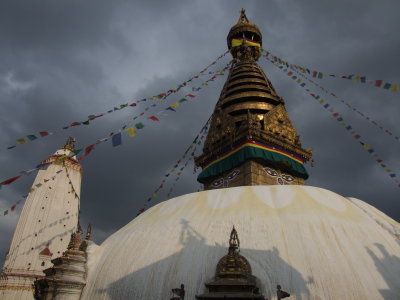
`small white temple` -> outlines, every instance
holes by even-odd
[[[79,212],[82,169],[74,154],[74,138],[69,138],[65,145],[41,163],[42,166],[38,172],[23,208],[4,265],[3,272],[0,276],[0,299],[13,299],[18,300],[33,299],[33,283],[35,279],[44,277],[43,270],[52,266],[51,260],[62,255],[69,243],[71,234],[77,228]]]

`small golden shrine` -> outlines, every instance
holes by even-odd
[[[259,292],[256,282],[256,277],[252,275],[251,266],[245,257],[239,254],[240,250],[239,251],[240,243],[236,229],[233,227],[230,236],[228,254],[222,257],[217,264],[216,270],[215,281],[204,284],[210,292],[200,295],[196,295],[196,299],[200,300],[205,299],[254,299],[263,300],[265,299]]]

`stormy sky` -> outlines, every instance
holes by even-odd
[[[89,145],[125,124],[135,115],[145,110],[146,104],[118,111],[96,120],[88,126],[78,126],[63,132],[62,127],[76,121],[84,121],[88,115],[101,113],[120,105],[167,91],[197,73],[226,50],[226,35],[238,19],[240,8],[244,7],[250,20],[258,25],[262,32],[264,48],[293,63],[335,74],[359,74],[393,83],[400,83],[399,62],[400,37],[398,33],[400,2],[395,0],[375,1],[288,1],[236,1],[232,0],[164,1],[32,1],[2,0],[0,7],[0,179],[5,180],[35,166],[65,143],[69,135],[76,137],[78,148]],[[160,116],[160,122],[142,119],[146,127],[133,139],[124,134],[121,146],[113,148],[109,142],[99,145],[82,163],[84,168],[81,195],[81,223],[85,226],[90,222],[93,226],[93,239],[98,243],[134,218],[139,210],[199,131],[211,114],[226,77],[220,78],[198,93],[198,97],[167,116]],[[309,185],[327,188],[344,196],[359,198],[376,207],[396,220],[400,220],[400,190],[392,179],[331,115],[285,75],[262,58],[260,64],[278,92],[286,101],[287,110],[300,135],[304,147],[313,149],[315,166],[306,165],[310,174]],[[343,79],[325,78],[318,82],[392,132],[399,134],[400,94]],[[337,100],[327,97],[333,106],[400,177],[399,142],[350,110]],[[31,186],[35,175],[24,177],[0,191],[0,212],[4,211],[21,198]],[[16,212],[0,217],[0,261],[4,261],[22,206],[18,205]],[[171,197],[197,191],[199,187],[191,163],[177,184]],[[17,139],[43,130],[58,131],[53,136],[39,139],[6,151]],[[203,82],[199,79],[186,89],[169,97],[165,104],[148,111],[155,113],[181,98]],[[155,204],[166,199],[166,192],[173,183],[173,178],[151,203]],[[211,71],[223,68],[231,60],[228,54]],[[319,89],[312,87],[315,92],[323,94]]]

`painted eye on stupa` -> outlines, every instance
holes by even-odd
[[[286,182],[290,182],[289,183],[294,181],[294,178],[291,176],[286,174],[282,174],[281,178],[282,177]]]
[[[238,175],[239,171],[240,170],[234,170],[234,171],[230,173],[227,177],[227,180],[231,180]]]
[[[212,184],[213,187],[217,187],[223,184],[224,181],[223,178],[222,178],[215,180]]]
[[[278,172],[272,169],[268,168],[264,168],[264,169],[268,175],[276,177],[274,176],[278,176]]]

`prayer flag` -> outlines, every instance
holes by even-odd
[[[136,123],[138,124],[135,124],[135,126],[137,129],[141,129],[144,128],[144,124],[140,123]]]
[[[150,119],[154,121],[160,121],[157,117],[153,115],[154,116],[151,116],[147,119]]]
[[[383,81],[381,80],[375,80],[375,84],[373,84],[377,87],[380,87]]]
[[[392,173],[394,174],[389,174],[391,178],[392,176],[392,178],[396,177],[396,174]]]
[[[27,135],[27,138],[32,141],[33,140],[37,139],[38,138],[34,135]]]
[[[390,89],[391,85],[390,83],[384,83],[386,84],[382,87],[385,89]]]
[[[157,196],[156,192],[155,194],[154,192],[152,195],[152,198],[156,198]]]
[[[189,94],[185,95],[185,97],[195,98],[196,96],[192,94]]]
[[[12,149],[16,147],[14,144],[13,146],[7,147],[8,150]]]
[[[42,137],[47,136],[50,134],[46,131],[41,131],[43,132],[39,132],[39,133]]]
[[[4,215],[3,213],[4,216],[8,214],[8,210],[4,211]]]
[[[185,98],[183,98],[179,100],[179,103],[183,103],[181,102],[189,101]]]
[[[22,138],[20,138],[16,140],[19,144],[25,144],[26,142],[26,140]]]
[[[319,72],[318,75],[319,80],[320,79],[323,78],[323,73]]]
[[[14,211],[16,207],[16,205],[15,203],[12,207],[11,205],[11,211]]]
[[[179,107],[180,104],[177,102],[172,104],[169,106],[175,108]]]
[[[316,77],[318,72],[317,71],[313,71],[312,76],[313,77],[315,78]]]
[[[133,103],[129,105],[133,107],[136,106],[138,105],[136,103]]]
[[[339,113],[334,113],[332,116],[335,118],[337,118],[339,115]]]
[[[7,185],[15,181],[21,177],[21,175],[17,176],[16,176],[12,178],[6,180],[0,183],[2,185]]]
[[[122,137],[121,132],[119,132],[114,135],[113,134],[112,141],[112,146],[114,147],[118,146],[122,144]]]
[[[143,208],[142,207],[139,211],[141,212],[139,213],[142,213],[146,210]]]
[[[399,89],[399,85],[392,85],[391,90],[393,92],[397,92]]]
[[[74,123],[71,123],[70,127],[71,125],[71,127],[80,125],[80,122],[72,122]]]
[[[85,148],[85,151],[84,155],[86,156],[90,154],[94,148],[95,146],[95,144],[91,144],[93,145],[90,145]]]
[[[133,127],[130,127],[124,130],[129,134],[130,138],[131,137],[135,136],[137,132]]]
[[[87,125],[89,125],[89,120],[87,121],[82,122],[82,124]]]

